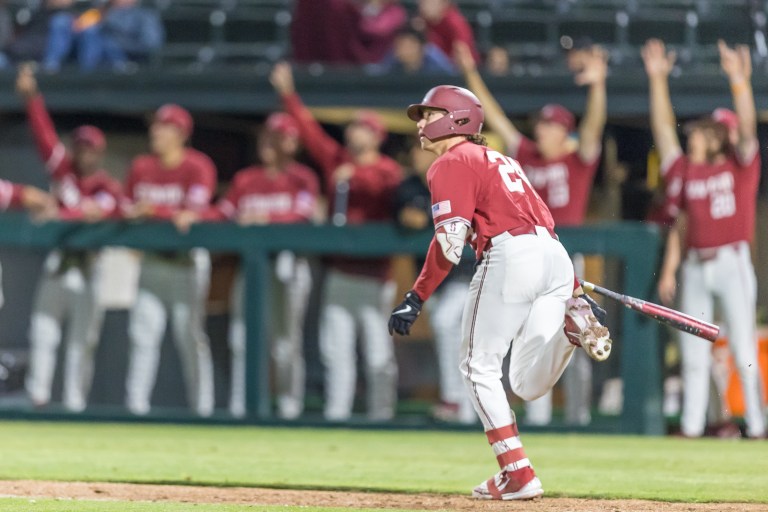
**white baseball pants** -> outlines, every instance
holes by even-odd
[[[201,249],[195,249],[189,252],[189,258],[166,259],[147,253],[143,258],[136,301],[130,313],[129,324],[130,352],[126,388],[126,405],[133,414],[147,414],[150,409],[151,396],[156,380],[162,341],[166,330],[167,318],[171,316],[173,337],[181,362],[186,387],[188,404],[199,416],[209,416],[214,410],[213,366],[208,337],[204,330],[205,304],[208,295],[211,263],[208,251]]]
[[[682,266],[682,284],[681,309],[686,313],[709,322],[713,321],[714,299],[718,299],[728,328],[728,344],[740,376],[745,405],[745,420],[748,436],[761,436],[766,432],[763,408],[761,376],[759,372],[755,313],[757,284],[748,243],[742,243],[720,247],[714,259],[702,262],[694,251],[690,251]],[[681,431],[689,436],[701,436],[704,432],[709,394],[712,359],[711,344],[692,335],[681,333],[680,341],[681,349],[683,389],[683,408],[681,418]]]
[[[283,419],[295,419],[303,413],[305,388],[305,361],[303,352],[304,334],[303,328],[312,282],[311,269],[306,258],[296,258],[291,252],[285,251],[278,254],[273,272],[271,305],[272,347],[271,353],[274,366],[274,381],[278,416]],[[229,339],[231,354],[231,387],[229,408],[232,415],[242,417],[246,412],[246,333],[244,311],[244,277],[239,273],[234,283],[231,300],[232,304]]]
[[[510,349],[509,378],[512,391],[525,400],[534,400],[548,392],[561,376],[576,347],[568,342],[563,330],[566,302],[573,294],[573,266],[563,246],[543,229],[537,227],[537,234],[514,236],[504,233],[493,238],[491,248],[485,252],[482,263],[478,267],[472,281],[462,323],[462,361],[460,367],[475,407],[486,431],[515,423],[501,380],[503,360]]]
[[[332,421],[344,421],[349,419],[352,413],[357,377],[356,339],[359,332],[362,343],[362,354],[365,364],[368,410],[368,418],[375,421],[389,420],[394,416],[397,394],[397,368],[392,337],[388,334],[387,323],[395,292],[395,282],[385,282],[371,277],[347,274],[334,269],[328,269],[323,293],[319,341],[321,358],[325,372],[325,418]]]
[[[25,382],[28,395],[35,405],[45,405],[50,401],[52,383],[56,366],[57,351],[62,339],[63,324],[67,324],[66,349],[63,384],[63,403],[66,409],[77,412],[85,409],[93,378],[95,352],[98,345],[104,316],[104,309],[97,294],[102,270],[98,254],[90,255],[87,263],[69,268],[59,272],[58,268],[65,254],[55,251],[48,256],[45,265],[46,269],[41,276],[36,291],[30,323],[30,351],[29,368]]]

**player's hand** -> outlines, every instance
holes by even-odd
[[[105,217],[105,213],[101,206],[97,202],[92,199],[88,198],[84,198],[81,203],[80,208],[82,215],[83,220],[87,222],[96,222],[101,220]]]
[[[58,206],[54,197],[48,193],[38,188],[31,186],[25,186],[22,190],[21,200],[22,204],[30,213],[34,221],[39,222],[43,222],[55,219],[58,215]]]
[[[720,58],[721,69],[724,71],[731,81],[747,80],[751,79],[752,69],[750,49],[747,45],[739,45],[733,48],[729,47],[723,40],[718,40],[718,47]]]
[[[124,218],[131,220],[138,220],[147,218],[152,216],[154,212],[154,206],[150,203],[144,201],[140,201],[126,207],[123,214]]]
[[[16,90],[23,98],[27,99],[32,97],[38,93],[38,85],[34,73],[34,69],[32,65],[28,63],[25,63],[19,66],[16,84]]]
[[[605,326],[607,318],[607,313],[592,297],[585,293],[579,296],[589,304],[593,314],[602,325]]]
[[[646,72],[649,77],[661,77],[666,78],[672,71],[676,58],[676,53],[673,51],[667,52],[663,41],[656,39],[650,39],[645,44],[641,50],[641,55],[644,62]]]
[[[605,82],[608,70],[608,53],[601,47],[594,44],[591,48],[579,51],[580,55],[574,60],[575,71],[574,80],[577,85],[582,86],[601,83]]]
[[[668,306],[672,304],[675,298],[677,287],[677,282],[674,273],[670,273],[668,274],[662,274],[657,286],[659,297],[663,304]]]
[[[173,216],[172,221],[178,231],[183,234],[187,234],[190,230],[191,226],[200,220],[200,216],[196,211],[186,209],[178,212]]]
[[[285,96],[295,92],[295,85],[291,65],[285,61],[281,61],[275,65],[270,75],[270,82],[278,94]]]
[[[266,225],[269,221],[269,217],[266,213],[262,212],[249,212],[247,213],[240,213],[237,217],[237,223],[242,226],[253,225]]]
[[[453,46],[453,58],[458,69],[464,74],[476,71],[477,65],[469,47],[465,42],[457,40]]]
[[[411,327],[420,313],[423,305],[423,302],[414,291],[410,291],[405,294],[404,300],[392,311],[388,324],[388,329],[391,336],[395,332],[401,335],[409,335]]]
[[[334,170],[333,177],[335,183],[344,181],[348,181],[352,178],[355,173],[355,166],[351,163],[346,163],[341,165]]]

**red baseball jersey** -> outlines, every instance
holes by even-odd
[[[426,22],[427,32],[427,40],[442,50],[448,56],[453,56],[453,48],[456,41],[462,41],[468,46],[476,62],[480,62],[481,59],[475,43],[475,38],[471,26],[467,20],[456,5],[449,5],[446,10],[442,19],[436,23]]]
[[[491,149],[469,142],[462,142],[438,158],[429,169],[427,176],[431,197],[435,229],[452,222],[461,222],[471,228],[470,242],[479,260],[492,237],[508,231],[542,226],[554,232],[554,222],[547,207],[528,181],[518,162],[511,158]],[[441,250],[432,239],[426,262],[413,290],[425,301],[453,266],[444,257],[440,258],[436,256]]]
[[[21,202],[23,186],[9,181],[0,179],[0,212],[12,208],[17,208],[22,206]]]
[[[319,194],[319,180],[313,171],[305,166],[295,162],[289,164],[285,170],[271,176],[266,169],[256,166],[248,167],[236,173],[226,196],[219,201],[216,208],[225,219],[236,219],[239,214],[263,216],[267,223],[296,223],[310,221],[313,216]]]
[[[208,208],[216,183],[216,168],[210,158],[197,150],[186,148],[183,161],[174,168],[166,168],[156,155],[142,155],[133,159],[126,182],[125,193],[129,202],[145,202],[154,206],[153,218],[168,219],[181,210],[188,209],[202,212]]]
[[[688,225],[686,236],[687,246],[693,248],[711,248],[742,241],[751,242],[754,237],[756,205],[760,173],[760,158],[757,151],[747,162],[741,162],[734,154],[715,164],[694,164],[684,155],[678,156],[664,171],[667,182],[667,213],[673,217],[681,210],[687,211]]]
[[[80,218],[80,208],[83,198],[93,199],[108,216],[117,214],[122,191],[119,181],[113,178],[105,170],[100,170],[94,174],[84,177],[77,171],[72,158],[57,135],[53,122],[46,108],[42,94],[38,94],[27,101],[27,115],[38,151],[52,179],[51,192],[60,204],[62,218]]]
[[[519,162],[526,174],[530,183],[547,205],[557,225],[579,225],[583,224],[588,204],[589,196],[599,161],[599,155],[591,162],[584,162],[577,151],[569,153],[561,158],[553,160],[545,160],[532,140],[522,136],[521,142],[516,155],[513,155]]]

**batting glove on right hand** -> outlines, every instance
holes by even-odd
[[[388,323],[388,329],[391,336],[395,332],[401,335],[409,335],[411,326],[419,315],[423,306],[423,302],[414,291],[410,291],[405,294],[405,299],[393,310]]]
[[[593,314],[604,327],[606,322],[607,316],[607,312],[591,297],[587,294],[584,294],[579,297],[583,299],[590,305]]]

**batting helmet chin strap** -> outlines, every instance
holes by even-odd
[[[426,125],[422,130],[422,134],[431,141],[456,135],[472,135],[474,130],[471,132],[464,127],[470,119],[470,109],[464,109],[451,112],[447,112],[445,116],[436,121]]]

